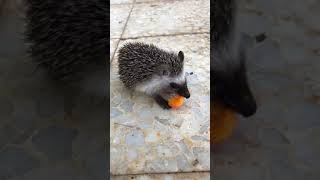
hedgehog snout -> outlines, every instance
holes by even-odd
[[[178,94],[188,99],[189,97],[190,99],[190,93],[187,87],[183,87],[185,88],[181,88],[178,92]]]

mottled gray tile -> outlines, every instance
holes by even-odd
[[[125,4],[123,5],[111,5],[110,10],[110,38],[120,38],[123,31],[128,17],[130,12],[131,8],[132,5]]]
[[[93,177],[91,176],[82,168],[74,163],[57,163],[59,164],[47,166],[36,169],[33,171],[17,178],[14,179],[17,180],[30,180],[39,179],[54,180],[58,179],[61,180],[68,180],[72,179],[83,180],[93,179]]]
[[[14,111],[14,106],[11,99],[7,97],[1,96],[0,97],[0,110],[1,118],[3,119],[7,119],[12,116],[12,115]]]
[[[2,179],[6,179],[10,177],[21,176],[34,169],[40,167],[40,161],[27,150],[22,148],[9,147],[0,151],[0,178]]]
[[[106,179],[108,178],[106,170],[107,170],[107,164],[110,163],[106,161],[106,153],[109,151],[104,148],[101,148],[101,151],[92,153],[89,155],[88,156],[87,160],[85,161],[88,172],[91,176],[91,177],[95,177],[97,179]]]
[[[176,172],[178,170],[177,167],[177,163],[175,159],[166,160],[160,159],[150,162],[147,162],[146,166],[146,170],[153,172],[151,171],[164,172]]]
[[[119,40],[120,39],[111,39],[110,42],[110,61],[111,63],[113,59],[112,59],[116,50]]]
[[[129,20],[127,27],[125,31],[124,37],[133,37],[148,36],[170,34],[188,33],[201,32],[209,32],[210,18],[209,1],[205,0],[201,0],[199,1],[185,1],[181,2],[177,1],[164,1],[144,4],[144,3],[135,5]]]
[[[111,5],[116,4],[125,4],[132,3],[135,1],[133,0],[111,0],[110,3]]]
[[[125,180],[129,179],[142,180],[155,180],[153,179],[162,180],[179,180],[194,179],[209,180],[210,178],[210,173],[208,172],[193,172],[191,173],[184,173],[162,174],[153,174],[135,175],[131,175],[115,176],[111,176],[111,180]]]
[[[32,142],[36,149],[40,152],[44,153],[49,159],[54,160],[68,159],[72,158],[72,142],[76,136],[78,132],[74,129],[65,128],[61,127],[54,126],[50,126],[50,127],[42,129],[39,130],[32,138]]]
[[[200,34],[198,35],[187,35],[143,38],[134,40],[121,40],[119,46],[122,46],[125,42],[134,41],[140,41],[148,43],[153,43],[167,50],[177,51],[181,50],[184,51],[186,59],[186,70],[194,72],[194,78],[190,84],[191,97],[180,110],[164,111],[155,103],[153,99],[139,93],[131,92],[127,91],[119,79],[117,73],[117,58],[112,62],[111,77],[111,114],[112,112],[110,137],[112,150],[111,153],[111,174],[142,173],[165,172],[209,170],[209,163],[210,157],[202,155],[209,151],[209,141],[191,138],[195,136],[200,136],[208,139],[209,133],[204,134],[204,131],[209,131],[209,101],[210,97],[209,90],[209,34]],[[199,160],[192,153],[192,147],[200,147],[204,148],[203,154],[198,153]],[[195,42],[198,46],[192,46]],[[178,162],[177,160],[178,155],[180,157]],[[205,130],[201,127],[206,126]],[[181,142],[182,144],[176,143]]]
[[[12,123],[7,123],[1,126],[3,127],[0,127],[0,146],[1,148],[6,145],[6,144],[11,143],[19,136],[20,132],[18,129],[16,129]]]

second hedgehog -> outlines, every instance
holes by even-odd
[[[154,45],[136,42],[134,43],[128,43],[120,48],[118,58],[120,79],[128,89],[142,92],[153,97],[160,106],[165,109],[169,109],[171,108],[168,103],[168,98],[174,94],[177,94],[186,98],[190,98],[190,95],[184,70],[184,54],[181,50],[177,54],[160,49]]]

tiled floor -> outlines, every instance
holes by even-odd
[[[112,7],[110,10],[110,17],[111,15],[110,22],[111,26],[110,27],[110,38],[120,38],[124,29],[129,15],[133,5],[131,4],[119,4],[117,5],[112,5]]]
[[[119,42],[119,39],[111,39],[110,42],[110,61],[113,59],[114,53],[116,49]]]
[[[210,173],[208,172],[195,172],[193,173],[181,173],[163,174],[153,174],[135,175],[127,175],[113,176],[112,175],[111,180],[126,180],[130,179],[139,180],[210,180]]]
[[[319,54],[315,53],[319,50],[319,27],[311,23],[313,20],[303,14],[311,14],[316,17],[315,7],[320,7],[319,1],[311,1],[297,4],[298,1],[243,1],[241,5],[241,30],[252,36],[265,33],[268,39],[257,44],[251,49],[248,62],[249,78],[258,101],[259,110],[254,117],[247,119],[241,119],[234,135],[226,144],[221,145],[214,155],[214,165],[216,179],[264,179],[268,180],[293,179],[319,179],[320,145],[318,140],[320,131],[320,108],[319,97],[320,93]],[[318,40],[318,47],[313,43]]]
[[[192,0],[190,1],[161,1],[150,3],[145,3],[135,4],[130,17],[128,23],[127,27],[124,32],[124,38],[129,38],[145,36],[168,35],[185,33],[189,33],[208,32],[210,23],[209,17],[210,11],[209,1],[205,0],[195,1],[197,0]]]
[[[111,149],[111,173],[115,175],[133,174],[202,171],[209,171],[210,164],[209,127],[209,85],[210,81],[209,70],[209,38],[209,2],[204,0],[198,1],[160,1],[135,3],[120,40],[115,49],[113,45],[111,51],[116,53],[112,60],[111,75],[111,133],[110,137]],[[185,53],[186,61],[186,70],[195,74],[189,77],[189,86],[192,96],[180,110],[164,111],[149,97],[136,93],[127,91],[119,80],[117,72],[117,50],[127,41],[139,41],[155,44],[164,49],[177,52],[181,50]],[[111,9],[120,7],[121,2],[116,5],[111,5]],[[122,32],[116,32],[113,34],[122,34]]]

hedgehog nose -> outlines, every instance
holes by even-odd
[[[257,110],[257,106],[255,102],[249,105],[249,106],[244,109],[243,109],[241,114],[246,118],[247,118],[254,115],[255,114]]]
[[[190,98],[190,94],[187,94],[186,93],[185,98],[189,99],[187,98]]]

